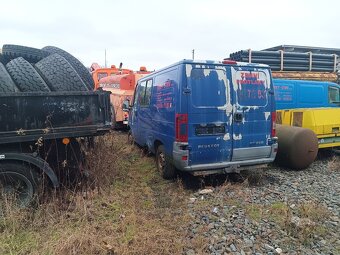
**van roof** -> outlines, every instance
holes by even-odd
[[[155,71],[150,74],[146,76],[139,80],[149,79],[147,78],[152,75],[153,75],[170,68],[178,65],[185,64],[195,64],[202,65],[211,64],[215,64],[229,66],[246,66],[253,67],[270,68],[269,65],[263,64],[254,63],[240,62],[236,62],[236,64],[225,64],[221,61],[211,60],[198,60],[184,59],[182,60],[177,62],[173,64],[160,69]]]
[[[299,85],[299,84],[303,84],[320,85],[326,87],[329,85],[331,85],[336,87],[340,87],[340,85],[336,83],[327,81],[320,81],[304,80],[300,80],[282,79],[273,79],[273,82],[276,83],[293,83]]]

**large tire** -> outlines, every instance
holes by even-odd
[[[7,69],[12,78],[17,86],[21,92],[31,92],[36,91],[45,92],[49,92],[50,90],[46,83],[45,82],[31,64],[21,57],[20,57],[10,61],[6,66]]]
[[[7,64],[6,57],[2,54],[0,52],[0,63],[5,64]]]
[[[18,90],[13,80],[12,80],[5,67],[1,62],[0,64],[0,93],[17,92]]]
[[[176,169],[171,163],[169,159],[167,158],[164,147],[163,145],[159,145],[157,148],[156,153],[156,164],[158,172],[159,172],[164,179],[174,179],[176,176]]]
[[[8,196],[13,199],[15,204],[20,207],[26,207],[32,204],[36,199],[39,186],[40,182],[40,177],[36,170],[27,165],[12,162],[10,163],[0,163],[0,194],[3,195]]]
[[[66,59],[76,71],[79,75],[85,84],[89,91],[94,89],[94,82],[92,77],[89,71],[79,60],[69,53],[59,48],[52,46],[47,46],[43,48],[42,49],[42,50],[50,53],[51,54],[57,53]]]
[[[5,44],[2,48],[2,54],[8,57],[10,60],[18,57],[22,57],[31,63],[35,63],[39,61],[45,57],[48,56],[48,53],[40,49],[29,47],[17,45]]]
[[[53,54],[49,56],[38,62],[35,66],[38,71],[48,84],[53,91],[86,91],[88,90],[86,86],[80,77],[74,69],[66,59],[58,54]]]

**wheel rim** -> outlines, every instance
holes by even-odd
[[[157,161],[159,171],[162,172],[163,172],[166,162],[164,153],[163,152],[159,152],[158,157],[158,163]]]
[[[2,189],[1,193],[7,198],[12,199],[12,200],[17,206],[21,207],[25,207],[29,205],[32,200],[34,194],[34,190],[33,185],[30,180],[28,180],[25,176],[18,173],[8,172],[2,172],[0,176],[0,185]]]

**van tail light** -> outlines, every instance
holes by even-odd
[[[271,125],[272,123],[271,128],[271,136],[274,137],[276,136],[276,112],[274,111],[275,112],[271,112],[271,123],[272,121]]]
[[[188,142],[188,114],[176,114],[175,125],[176,130],[175,131],[175,137],[177,142]]]

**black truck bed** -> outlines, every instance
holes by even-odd
[[[79,137],[99,135],[109,131],[111,127],[111,117],[109,92],[101,91],[94,91],[92,92],[42,92],[14,93],[0,94],[0,144],[35,141],[41,137],[44,139],[54,139],[66,137]]]

